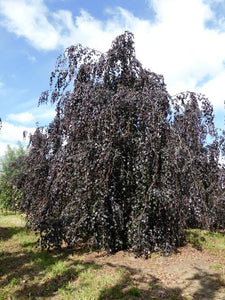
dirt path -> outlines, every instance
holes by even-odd
[[[135,258],[133,254],[121,251],[111,256],[104,255],[103,253],[93,253],[85,255],[87,261],[93,261],[104,266],[106,272],[110,272],[110,269],[119,268],[127,270],[136,285],[144,292],[142,299],[188,299],[211,299],[220,300],[225,299],[225,264],[224,253],[214,255],[206,250],[199,251],[189,245],[179,249],[178,253],[167,257],[159,256],[154,256],[147,260],[139,258]]]

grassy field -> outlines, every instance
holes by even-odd
[[[25,229],[25,222],[21,216],[13,214],[0,214],[0,299],[40,299],[44,298],[67,299],[136,299],[140,294],[139,289],[133,284],[129,274],[124,270],[120,268],[105,271],[103,266],[90,261],[85,261],[84,254],[78,253],[74,253],[66,249],[60,251],[46,252],[36,248],[36,236],[31,232]],[[122,288],[126,288],[124,292]]]
[[[132,253],[122,251],[112,256],[108,256],[103,252],[84,252],[66,249],[59,251],[45,252],[36,247],[36,236],[25,228],[25,221],[20,215],[12,214],[0,214],[0,299],[86,299],[160,299],[169,299],[173,300],[184,299],[225,299],[224,261],[225,257],[225,238],[223,234],[214,234],[206,231],[190,230],[185,233],[190,244],[179,251],[181,253],[167,257],[163,257],[159,255],[153,255],[151,259],[145,260],[140,258],[136,259]],[[204,293],[207,293],[209,298],[205,298]]]

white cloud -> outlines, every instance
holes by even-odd
[[[49,122],[53,120],[56,114],[56,113],[54,108],[48,109],[43,108],[41,114],[40,111],[37,113],[36,118],[42,120],[47,119],[45,120],[49,120]]]
[[[7,145],[9,144],[6,143],[0,142],[0,159],[2,155],[3,156],[5,153],[7,149]]]
[[[223,70],[216,76],[212,79],[204,84],[203,85],[202,87],[197,89],[197,91],[198,91],[205,94],[210,100],[213,104],[215,108],[219,110],[223,110],[224,109],[225,93],[224,87],[225,79],[225,70]]]
[[[30,123],[35,121],[35,118],[32,113],[28,112],[22,112],[24,113],[13,114],[9,114],[7,117],[8,120],[18,122],[24,124]]]
[[[119,22],[116,22],[115,18],[118,11],[116,11],[116,14],[113,14],[113,19],[110,18],[108,21],[104,22],[98,20],[91,16],[87,11],[81,10],[80,15],[73,18],[71,12],[63,10],[59,10],[52,15],[56,27],[59,34],[59,45],[65,48],[75,43],[80,43],[86,46],[94,48],[101,51],[106,51],[110,47],[111,43],[115,36],[124,31],[124,29]]]
[[[23,132],[26,131],[30,133],[32,133],[35,131],[35,127],[17,126],[11,123],[2,121],[2,127],[0,133],[0,135],[1,141],[6,142],[12,142],[19,141],[23,141]]]
[[[145,66],[156,72],[164,75],[168,90],[172,94],[187,90],[205,92],[217,109],[221,109],[223,105],[224,91],[222,87],[225,69],[224,63],[225,59],[225,32],[224,26],[215,29],[206,27],[206,22],[211,20],[215,22],[216,18],[207,1],[201,0],[147,0],[155,12],[156,16],[154,20],[146,20],[136,17],[128,11],[119,7],[107,10],[108,19],[104,21],[96,19],[83,9],[79,16],[73,16],[71,12],[67,10],[50,11],[43,0],[0,0],[0,11],[4,17],[2,25],[12,32],[27,39],[36,49],[50,50],[60,47],[66,47],[75,43],[80,43],[104,51],[108,49],[113,38],[125,30],[133,31],[135,37],[137,57]],[[210,82],[204,83],[203,79],[210,74]],[[197,86],[203,80],[202,87]],[[219,4],[218,0],[212,2]]]
[[[0,81],[0,87],[1,89],[4,85],[4,83]]]
[[[10,147],[14,148],[18,147],[18,144],[14,143],[12,143],[0,142],[0,158],[5,154],[7,150],[7,149],[8,144]]]
[[[33,125],[37,122],[44,123],[45,121],[47,125],[52,121],[55,115],[55,111],[54,107],[42,106],[41,107],[34,109],[33,112],[26,112],[15,114],[11,114],[6,117],[9,122],[2,121],[2,127],[0,131],[0,158],[4,154],[6,150],[8,145],[15,147],[17,146],[17,142],[19,141],[26,144],[28,143],[28,137],[24,142],[23,133],[26,132],[29,134],[33,134],[36,128],[37,127],[31,126],[26,126],[26,124],[32,123]],[[12,122],[22,123],[21,125],[17,125]]]
[[[213,81],[224,69],[223,62],[225,58],[225,33],[206,28],[205,23],[209,19],[214,17],[213,13],[207,5],[201,0],[162,0],[158,1],[154,0],[153,3],[157,13],[156,17],[156,21],[152,26],[149,22],[147,30],[140,30],[137,35],[138,39],[137,48],[138,55],[145,65],[149,65],[153,70],[164,75],[170,93],[175,94],[180,91],[185,90],[197,90],[198,82],[202,80],[206,75],[210,74]],[[221,107],[222,104],[219,98],[215,97],[211,99],[216,107]],[[219,91],[221,99],[224,90],[220,86]],[[145,47],[142,46],[145,39]]]
[[[33,124],[37,122],[43,123],[43,121],[46,121],[48,123],[54,119],[56,112],[55,114],[55,110],[54,106],[46,105],[48,106],[42,105],[44,106],[41,106],[31,110],[31,112],[25,112],[14,114],[14,113],[7,115],[7,120],[10,121],[22,124],[27,124],[31,123]]]
[[[24,37],[33,44],[36,48],[50,50],[54,49],[58,44],[58,34],[56,30],[52,24],[48,20],[48,10],[43,1],[41,0],[22,0],[18,1],[14,0],[0,0],[0,8],[1,14],[5,17],[2,23],[9,31]]]
[[[32,134],[33,132],[34,134],[35,128],[33,127],[19,126],[15,126],[14,124],[7,122],[3,122],[2,124],[2,128],[0,132],[0,156],[3,155],[6,149],[7,145],[9,145],[13,147],[16,146],[16,142],[21,141],[19,142],[24,142],[23,136],[23,132],[25,131]]]

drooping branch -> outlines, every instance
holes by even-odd
[[[163,77],[143,68],[140,62],[136,59],[132,33],[126,32],[116,38],[108,52],[102,53],[78,45],[69,47],[57,61],[56,69],[51,76],[49,90],[41,95],[40,103],[49,101],[56,104],[56,117],[45,130],[37,129],[31,140],[30,152],[26,164],[26,177],[24,181],[24,199],[21,205],[27,212],[32,227],[41,234],[41,246],[46,247],[58,246],[64,241],[70,246],[89,241],[93,247],[104,248],[111,252],[131,248],[138,254],[148,256],[152,251],[161,250],[168,253],[183,241],[182,230],[187,227],[214,227],[218,219],[214,213],[218,202],[215,195],[218,190],[218,152],[220,148],[213,122],[213,108],[205,97],[192,93],[182,93],[172,100],[166,89]],[[208,144],[207,135],[213,136],[213,142]]]

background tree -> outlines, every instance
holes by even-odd
[[[0,176],[0,208],[7,210],[15,210],[17,207],[17,205],[22,196],[21,192],[19,189],[20,185],[18,179],[22,176],[24,169],[24,158],[26,154],[26,150],[23,147],[21,143],[18,143],[18,147],[13,148],[8,145],[4,156],[0,161],[2,169]]]
[[[212,108],[208,100],[193,93],[180,94],[172,100],[166,89],[163,77],[143,68],[140,62],[136,60],[132,33],[126,32],[115,39],[110,50],[104,54],[85,48],[80,45],[67,48],[65,52],[57,61],[56,70],[52,73],[50,81],[50,90],[43,93],[40,98],[40,103],[50,101],[56,104],[56,118],[47,128],[38,128],[31,138],[30,152],[26,161],[26,172],[24,177],[22,209],[26,211],[31,227],[40,233],[40,242],[43,247],[60,246],[64,240],[70,246],[86,242],[97,248],[103,247],[111,252],[131,248],[139,255],[143,254],[147,256],[153,251],[162,250],[167,253],[183,242],[183,229],[188,226],[209,226],[213,224],[209,211],[213,207],[218,169],[217,135],[214,129]],[[213,137],[213,142],[208,146],[206,142],[208,133]],[[191,221],[192,209],[195,218]]]

